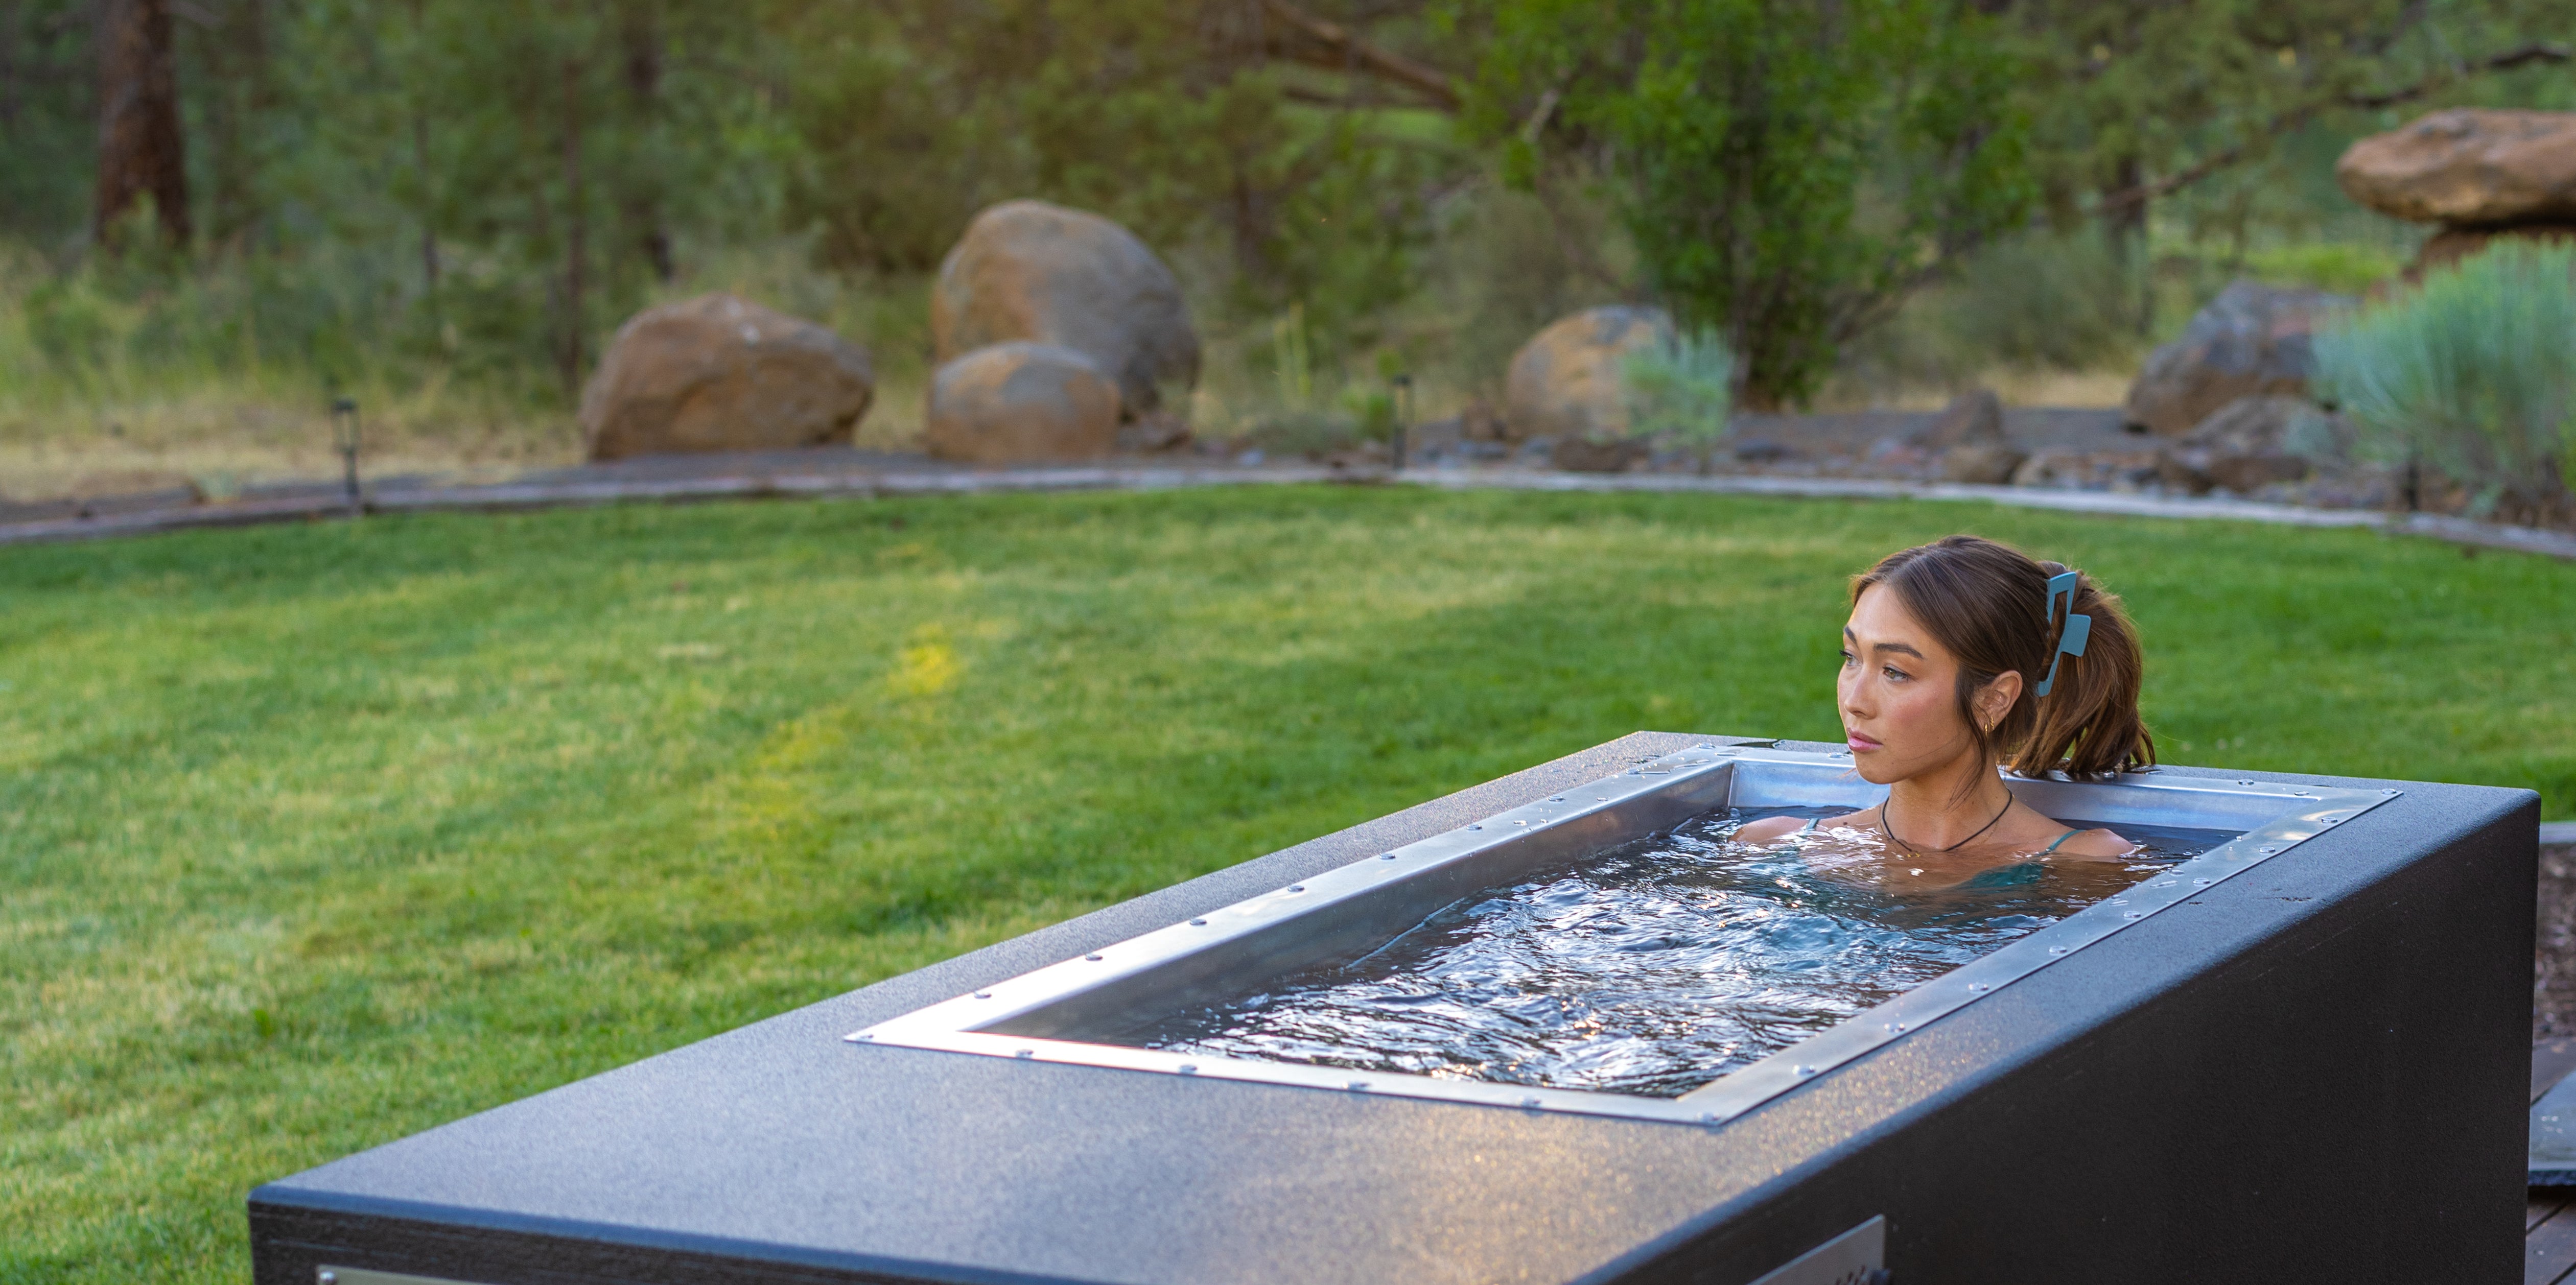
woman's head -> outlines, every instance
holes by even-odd
[[[1838,686],[1839,706],[1861,775],[1879,784],[1904,779],[1970,754],[2028,776],[2059,769],[2082,779],[2153,764],[2154,745],[2136,710],[2143,663],[2135,633],[2116,598],[2079,573],[2070,613],[2092,617],[2082,656],[2056,654],[2070,609],[2050,610],[2047,583],[2065,568],[1982,538],[1960,535],[1892,554],[1852,582],[1853,611],[1845,631],[1845,662]],[[2048,696],[2036,694],[2054,659],[2058,669]]]

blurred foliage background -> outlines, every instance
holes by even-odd
[[[1872,0],[1824,9],[1783,0],[517,0],[8,0],[0,5],[0,495],[62,490],[126,476],[293,471],[326,465],[320,407],[338,392],[361,397],[383,466],[506,467],[572,457],[571,400],[619,321],[652,300],[723,287],[829,323],[871,348],[885,383],[862,444],[901,445],[917,432],[928,351],[925,281],[976,208],[1028,195],[1097,210],[1132,227],[1181,271],[1210,351],[1193,418],[1213,437],[1318,409],[1372,406],[1394,374],[1413,374],[1422,416],[1495,396],[1509,352],[1546,320],[1592,302],[1657,301],[1738,352],[1739,405],[1923,404],[1978,379],[2023,402],[2109,402],[2142,350],[2234,275],[2359,290],[2402,264],[2421,233],[2353,207],[2333,188],[2331,164],[2347,141],[2444,104],[2570,106],[2567,0]],[[158,14],[172,59],[187,209],[101,204],[100,104],[116,78],[102,33]]]

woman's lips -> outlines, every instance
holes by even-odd
[[[1847,732],[1846,744],[1854,754],[1871,752],[1881,748],[1881,743],[1855,732]]]

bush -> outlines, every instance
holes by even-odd
[[[2504,239],[2470,260],[2429,273],[2419,287],[2394,294],[2326,329],[2316,340],[2320,388],[2361,432],[2360,448],[2385,459],[2419,459],[2467,489],[2474,514],[2543,512],[2562,502],[2570,486],[2569,465],[2576,448],[2576,249]]]
[[[1625,361],[1623,372],[1632,432],[1640,437],[1669,436],[1703,452],[1728,435],[1735,356],[1711,330],[1681,332],[1664,350],[1634,353]]]

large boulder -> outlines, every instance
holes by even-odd
[[[1071,461],[1106,456],[1116,448],[1121,418],[1120,388],[1085,354],[1066,347],[1012,340],[978,349],[943,365],[934,374],[924,443],[931,454],[943,459],[982,464]]]
[[[2405,220],[2472,226],[2535,222],[2576,222],[2576,112],[2462,109],[2435,112],[2397,130],[2359,139],[2339,159],[2335,175],[2346,193],[2361,204]]]
[[[1626,436],[1630,427],[1623,365],[1631,354],[1668,348],[1675,334],[1669,316],[1659,309],[1606,305],[1561,318],[1538,332],[1512,357],[1506,380],[1506,420],[1514,437],[1599,440]]]
[[[2271,394],[2303,396],[2313,369],[2311,334],[2326,318],[2354,304],[2349,297],[2313,290],[2277,288],[2241,280],[2231,285],[2191,319],[2180,338],[2153,351],[2127,397],[2126,412],[2130,421],[2160,435],[2177,436],[2191,430],[2213,412],[2238,398]]]
[[[847,442],[873,399],[873,374],[867,353],[825,327],[719,292],[643,311],[621,326],[582,394],[578,415],[591,460],[611,460],[639,454],[793,448]]]
[[[1161,383],[1195,384],[1201,351],[1175,274],[1141,241],[1118,224],[1096,215],[1029,199],[990,207],[977,215],[942,264],[932,295],[932,324],[936,361],[944,364],[975,350],[1013,340],[1050,344],[1085,354],[1117,383],[1126,415],[1139,416],[1157,409]]]

